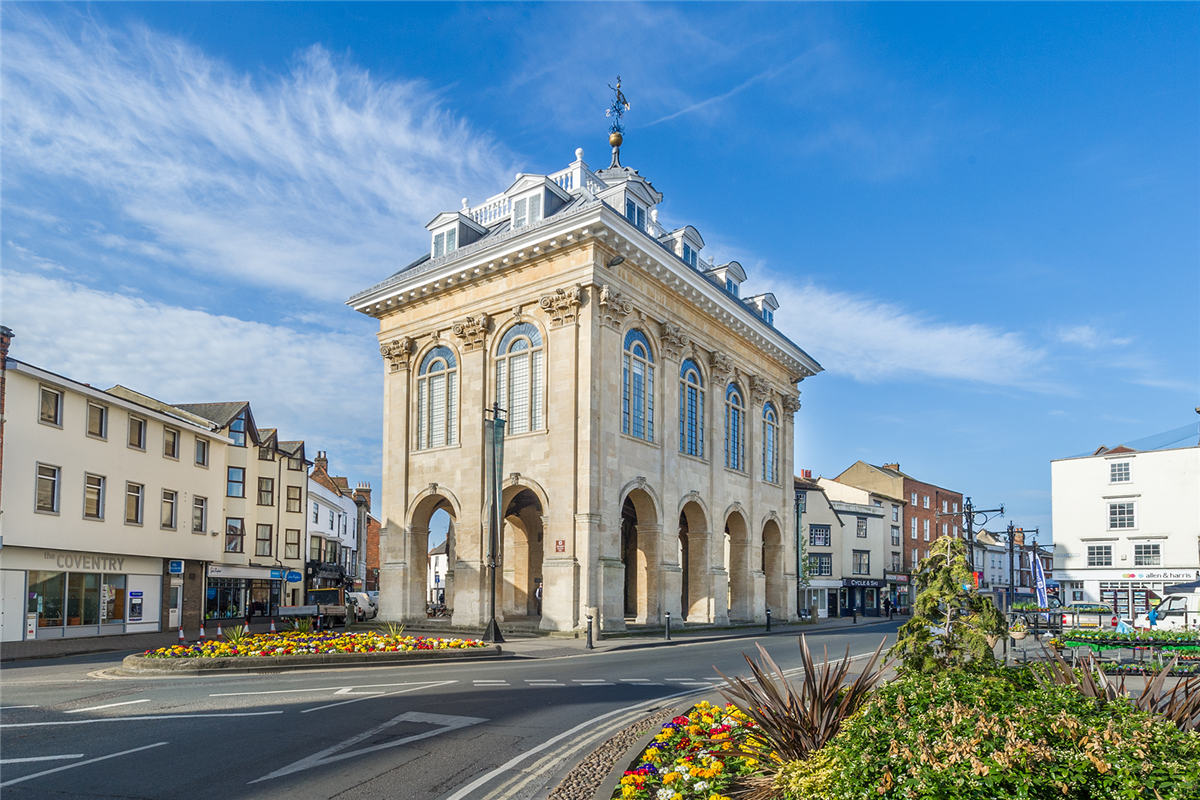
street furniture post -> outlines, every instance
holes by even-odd
[[[665,637],[667,641],[671,641],[671,614],[668,610],[665,614]]]

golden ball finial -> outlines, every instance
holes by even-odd
[[[616,147],[620,147],[623,141],[623,138],[621,132],[611,132],[609,138],[609,142],[611,146]]]

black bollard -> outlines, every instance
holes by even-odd
[[[665,638],[668,642],[671,640],[671,614],[668,610],[665,614]]]
[[[594,649],[593,640],[593,629],[592,631],[593,618],[591,615],[587,615],[586,649],[590,650]]]
[[[769,606],[766,610],[766,632],[771,632],[771,620],[772,616]]]
[[[857,605],[852,605],[852,618],[853,624],[857,624],[857,616],[858,618],[857,609]]]

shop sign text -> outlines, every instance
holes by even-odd
[[[118,572],[123,571],[125,557],[108,556],[45,552],[45,559],[54,560],[57,568],[64,570],[72,570]]]

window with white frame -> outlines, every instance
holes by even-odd
[[[725,445],[725,455],[726,467],[737,470],[744,470],[744,463],[745,433],[744,429],[745,407],[742,394],[736,384],[730,383],[726,390],[725,417],[726,424]]]
[[[647,337],[640,330],[632,329],[626,335],[624,342],[623,364],[622,430],[626,434],[650,442],[654,442],[654,368],[652,351]]]
[[[902,555],[900,551],[892,551],[891,556],[891,572],[902,572],[902,565],[901,563]]]
[[[85,519],[103,519],[104,515],[105,487],[105,477],[98,475],[85,473],[84,514]]]
[[[538,193],[528,197],[519,199],[513,202],[513,229],[519,229],[534,224],[542,218],[542,195]],[[643,212],[643,228],[644,226],[644,210]]]
[[[832,554],[824,553],[811,553],[806,557],[808,558],[809,572],[811,576],[832,576]]]
[[[856,517],[856,534],[857,538],[867,538],[867,518],[863,517]]]
[[[201,437],[196,437],[195,444],[195,465],[207,467],[209,459],[209,445],[208,440]]]
[[[496,402],[508,412],[506,434],[517,434],[540,430],[544,428],[543,391],[544,356],[542,335],[536,325],[525,321],[511,326],[501,338],[496,357]]]
[[[696,362],[689,358],[682,362],[680,377],[680,452],[691,456],[704,457],[704,387],[701,372]]]
[[[948,505],[948,501],[943,500],[941,504],[941,509],[942,513],[948,513],[949,510]]]
[[[87,436],[95,438],[107,439],[108,415],[108,407],[99,404],[88,402]]]
[[[893,525],[891,528],[891,541],[893,546],[899,546],[901,541],[900,527],[897,525]]]
[[[731,278],[727,278],[725,285],[727,291],[735,297],[739,297],[740,293],[740,288],[738,283]]]
[[[192,515],[192,529],[193,533],[205,534],[207,523],[207,501],[205,497],[194,496],[193,500]]]
[[[923,521],[923,541],[930,541],[930,521],[927,519]]]
[[[892,505],[892,522],[899,522],[900,518],[900,507],[897,505]]]
[[[1088,567],[1106,567],[1112,565],[1112,545],[1088,545],[1087,549]]]
[[[914,571],[918,569],[919,563],[919,557],[917,548],[911,548],[910,561],[911,559],[911,569]]]
[[[831,525],[820,525],[810,524],[809,528],[810,536],[810,546],[828,547],[831,546]]]
[[[1110,483],[1122,483],[1131,481],[1130,472],[1130,462],[1126,461],[1119,462],[1110,462]]]
[[[916,492],[911,492],[911,506],[916,507],[918,503],[918,496]]]
[[[444,344],[431,349],[423,358],[420,366],[417,387],[418,402],[417,439],[417,449],[427,449],[448,446],[456,444],[457,417],[457,362],[453,350]]]
[[[433,236],[433,250],[432,254],[434,258],[451,253],[457,249],[457,228],[451,228]],[[524,210],[524,201],[522,201],[522,210]],[[514,224],[514,228],[519,227]]]
[[[930,500],[929,496],[923,496],[923,509],[930,509]]]
[[[640,229],[645,230],[646,226],[646,212],[645,208],[636,203],[631,199],[626,198],[625,217]]]
[[[764,404],[762,427],[763,443],[763,480],[774,483],[778,481],[779,429],[778,416],[772,403]]]
[[[684,242],[682,246],[682,258],[684,262],[696,269],[698,262],[698,254],[696,250],[691,247],[688,243]]]
[[[1136,527],[1135,512],[1135,502],[1116,502],[1108,504],[1108,529],[1132,529]]]
[[[941,534],[943,536],[947,536],[949,532],[948,527],[948,523],[942,523]]]
[[[257,524],[256,529],[256,556],[264,556],[269,557],[272,553],[272,525],[268,524]]]
[[[918,520],[914,517],[910,519],[911,539],[916,540],[918,536]]]
[[[870,575],[870,551],[854,550],[852,553],[852,574],[857,575]]]
[[[959,503],[954,501],[953,506],[953,512],[958,514],[959,510]]]
[[[1135,566],[1161,566],[1161,558],[1160,545],[1156,543],[1152,544],[1134,544]]]

